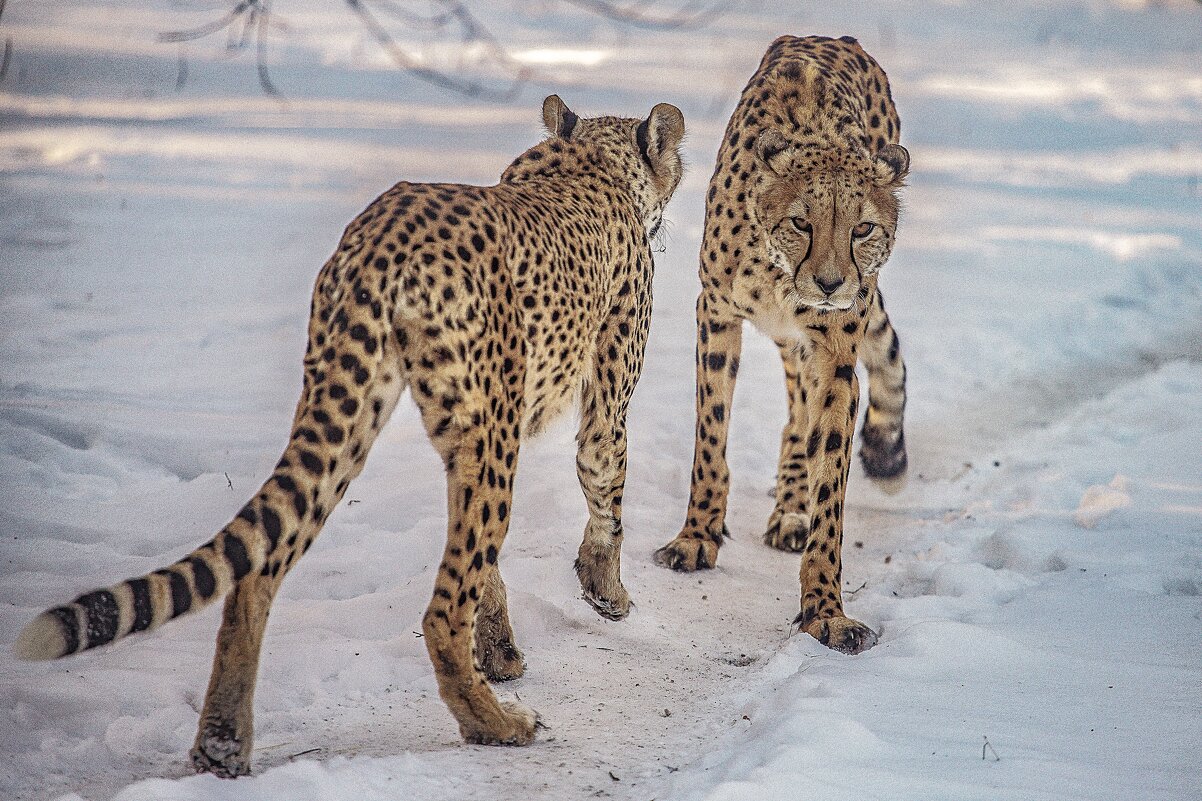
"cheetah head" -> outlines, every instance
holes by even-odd
[[[827,143],[792,142],[771,128],[760,135],[755,147],[761,175],[753,191],[751,209],[765,236],[770,262],[777,272],[776,283],[793,305],[828,310],[846,310],[863,297],[865,279],[877,273],[890,255],[898,222],[899,202],[897,193],[909,169],[909,154],[903,146],[889,143],[874,154],[857,148],[833,148]]]
[[[684,119],[679,109],[667,102],[656,105],[645,120],[607,116],[583,119],[574,114],[556,94],[545,98],[543,106],[543,122],[551,135],[567,141],[590,145],[601,150],[612,169],[624,177],[649,237],[654,237],[662,224],[664,208],[672,196],[683,174],[683,165],[679,149],[684,135]]]

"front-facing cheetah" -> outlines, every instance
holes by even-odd
[[[680,571],[713,567],[724,536],[729,478],[725,450],[745,319],[776,340],[786,372],[789,418],[782,435],[775,505],[763,539],[778,549],[802,551],[800,627],[830,647],[854,653],[872,646],[877,636],[868,626],[844,616],[841,597],[841,553],[844,497],[859,396],[856,362],[862,360],[869,374],[869,405],[862,433],[861,458],[868,476],[883,480],[900,478],[907,464],[902,430],[906,371],[877,286],[878,273],[892,250],[898,218],[897,191],[908,171],[909,155],[897,142],[901,129],[884,72],[853,38],[785,37],[774,42],[747,86],[727,128],[709,188],[700,269],[702,288],[697,304],[697,351],[696,440],[688,513],[681,533],[656,553],[657,562]]]
[[[526,744],[535,736],[536,714],[519,703],[498,701],[487,682],[521,676],[525,663],[514,643],[497,558],[508,528],[520,441],[577,400],[581,411],[577,468],[590,513],[575,568],[586,598],[605,618],[623,619],[631,603],[619,577],[628,403],[641,370],[649,323],[653,262],[649,242],[681,177],[682,114],[673,105],[658,104],[645,120],[610,117],[580,118],[553,95],[543,103],[543,119],[552,136],[518,156],[494,187],[398,183],[353,221],[315,281],[302,391],[286,451],[264,486],[212,540],[169,567],[86,594],[39,615],[20,636],[15,650],[26,658],[49,659],[92,648],[159,625],[228,594],[192,759],[195,768],[229,777],[249,772],[252,746],[252,701],[263,633],[272,601],[285,575],[308,548],[366,460],[370,447],[406,388],[411,390],[430,438],[446,464],[449,533],[422,629],[442,695],[469,743]]]

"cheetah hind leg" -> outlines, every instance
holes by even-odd
[[[477,650],[480,644],[513,642],[501,610],[499,584],[489,585],[509,526],[509,511],[512,507],[512,483],[519,447],[518,421],[522,418],[521,403],[501,394],[504,383],[498,373],[487,383],[495,394],[488,398],[456,395],[450,382],[430,382],[435,390],[446,388],[446,392],[416,393],[428,434],[447,465],[448,536],[433,595],[423,620],[423,634],[442,698],[458,723],[462,739],[471,744],[526,745],[534,740],[538,718],[537,712],[517,702],[499,701],[489,685],[484,663],[498,650],[491,649],[488,656]],[[493,633],[485,635],[482,643],[475,633],[481,607],[484,619]],[[479,377],[485,374],[482,366],[462,365],[458,368]],[[500,331],[501,341],[508,340],[505,330]],[[519,660],[508,660],[510,671]]]
[[[514,636],[508,614],[506,589],[498,569],[491,565],[487,572],[481,602],[477,612],[475,632],[477,658],[480,668],[489,680],[495,683],[515,679],[523,675],[526,667],[524,656],[514,643]]]

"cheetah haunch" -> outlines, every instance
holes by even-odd
[[[724,454],[745,319],[775,339],[784,363],[790,418],[782,433],[775,505],[763,539],[774,548],[802,552],[800,627],[830,647],[853,654],[872,646],[878,636],[867,626],[844,615],[841,597],[841,552],[844,498],[859,397],[857,358],[867,366],[870,404],[862,431],[861,460],[869,477],[885,481],[899,479],[907,464],[902,428],[905,399],[905,367],[877,285],[877,274],[891,253],[898,219],[897,191],[908,171],[909,155],[897,142],[901,130],[884,72],[853,38],[783,37],[774,41],[747,86],[728,125],[709,189],[700,270],[702,288],[697,304],[697,353],[696,438],[689,507],[683,531],[655,554],[657,563],[685,572],[714,566],[724,535],[729,472]]]
[[[262,638],[270,606],[284,576],[306,551],[364,463],[372,443],[406,388],[410,388],[430,438],[446,463],[449,535],[422,628],[441,692],[467,742],[521,745],[532,741],[538,716],[522,704],[498,701],[487,682],[521,676],[525,663],[514,641],[497,560],[508,525],[520,441],[578,399],[581,412],[577,466],[590,515],[575,566],[585,597],[604,618],[623,619],[631,603],[619,577],[628,403],[641,370],[651,308],[653,259],[649,242],[682,175],[683,116],[670,104],[657,104],[647,119],[579,118],[553,95],[543,103],[543,118],[551,136],[515,159],[494,187],[398,183],[352,222],[315,282],[301,396],[287,449],[265,485],[212,540],[169,567],[76,598],[37,617],[20,636],[15,649],[23,658],[51,659],[108,643],[202,607],[228,593],[211,677],[191,758],[196,769],[229,777],[249,773],[253,737],[252,702]]]

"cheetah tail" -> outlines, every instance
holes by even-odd
[[[236,518],[211,540],[173,564],[148,574],[81,595],[68,604],[52,608],[40,614],[21,632],[14,646],[16,657],[28,660],[50,660],[109,643],[133,633],[154,629],[172,619],[204,607],[226,594],[242,576],[263,569],[269,544],[271,520],[259,520],[255,507],[264,494],[278,491],[270,480],[258,496],[245,506]]]

